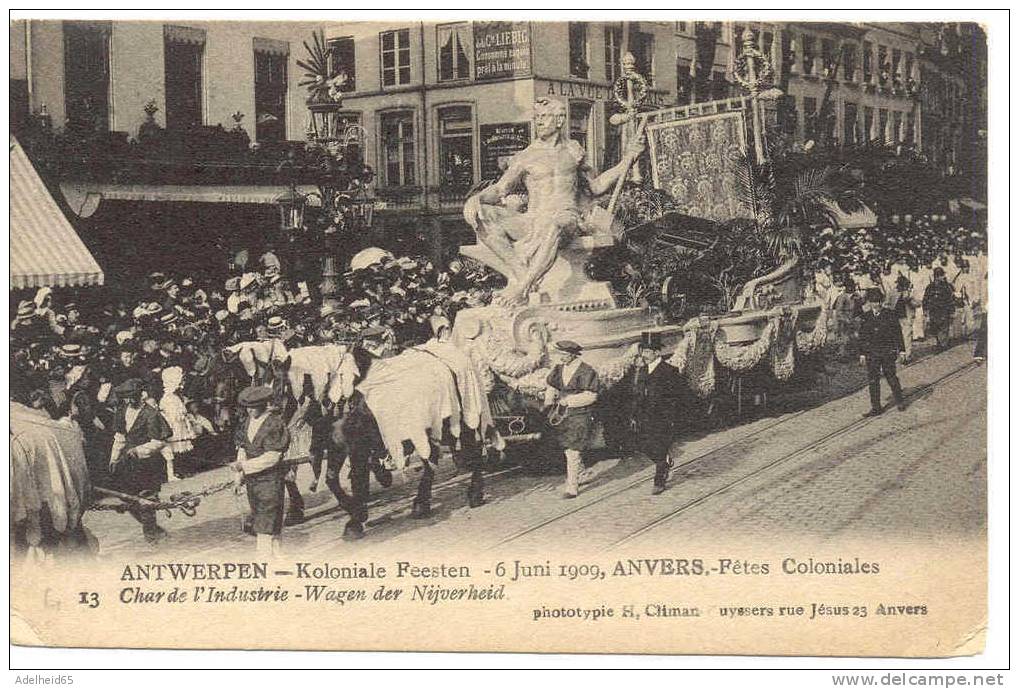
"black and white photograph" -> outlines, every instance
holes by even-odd
[[[9,354],[11,643],[84,647],[942,657],[981,653],[987,632],[989,242],[1007,254],[1007,228],[989,223],[988,26],[980,21],[914,20],[779,21],[775,17],[674,21],[668,15],[552,18],[506,11],[507,20],[407,12],[348,22],[332,13],[261,21],[254,11],[209,20],[181,9],[154,19],[22,12],[10,18]],[[994,323],[1007,324],[1007,295],[995,293]]]

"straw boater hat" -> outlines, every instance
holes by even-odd
[[[245,273],[240,279],[239,285],[239,289],[243,291],[253,286],[257,281],[257,275],[253,273]]]
[[[267,326],[270,332],[278,334],[285,330],[287,323],[281,316],[271,316],[267,322]]]
[[[29,300],[23,300],[19,303],[15,321],[22,321],[30,319],[36,313],[36,306],[34,302]]]
[[[273,396],[273,388],[266,386],[249,386],[241,391],[238,396],[238,404],[243,407],[260,407],[268,405]]]
[[[241,279],[238,275],[230,278],[225,281],[225,289],[228,291],[239,291]]]
[[[80,344],[67,343],[62,345],[59,349],[59,354],[62,358],[69,359],[74,359],[79,358],[82,354],[82,348]]]

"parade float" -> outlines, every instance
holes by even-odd
[[[594,366],[605,389],[620,381],[633,366],[642,332],[658,332],[671,362],[684,373],[691,389],[706,398],[715,391],[718,366],[740,375],[766,363],[779,382],[791,378],[798,355],[817,351],[826,341],[826,321],[821,304],[802,278],[803,269],[795,255],[774,254],[755,265],[756,277],[722,295],[723,307],[703,308],[703,282],[717,282],[727,270],[717,259],[731,250],[717,228],[734,220],[750,225],[770,222],[764,209],[749,206],[739,198],[739,186],[747,183],[745,166],[757,171],[767,166],[766,101],[773,102],[778,92],[770,86],[770,67],[748,34],[735,76],[748,96],[648,111],[640,109],[647,85],[628,54],[614,90],[620,110],[610,121],[622,129],[624,145],[646,138],[646,151],[631,165],[624,155],[624,171],[603,198],[585,199],[580,189],[573,198],[563,192],[560,178],[575,174],[567,162],[527,149],[511,162],[504,178],[468,201],[464,218],[476,227],[479,243],[461,248],[461,254],[503,273],[509,285],[490,305],[459,311],[454,326],[456,336],[490,372],[490,388],[498,386],[532,400],[541,396],[552,362],[551,348],[558,339],[580,343],[585,361]],[[634,299],[597,273],[598,259],[635,242],[652,261],[680,257],[652,287],[654,298]],[[540,119],[550,104],[536,103],[536,151],[571,147],[560,131],[544,136]],[[558,236],[551,265],[535,280],[533,256],[542,256],[532,235]],[[649,268],[632,271],[634,279],[644,279]],[[518,425],[510,431],[522,432],[522,417],[514,417]]]

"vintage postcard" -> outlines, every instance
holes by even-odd
[[[18,17],[10,23],[10,456],[11,642],[18,646],[940,657],[981,653],[987,632],[988,35],[978,22],[647,20],[476,20],[467,12],[459,20],[283,21]]]

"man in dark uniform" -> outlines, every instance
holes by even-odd
[[[641,337],[640,348],[641,361],[634,374],[632,424],[637,450],[652,460],[656,467],[652,495],[658,495],[664,491],[672,461],[669,453],[675,433],[675,426],[680,410],[681,394],[685,383],[678,370],[663,359],[661,334],[653,332],[644,332]]]
[[[866,293],[866,301],[860,327],[860,362],[867,367],[871,408],[863,417],[877,416],[882,413],[880,394],[880,375],[884,375],[890,387],[897,407],[901,412],[906,408],[900,384],[896,374],[896,360],[905,350],[902,332],[894,311],[884,308],[883,304],[884,298],[880,290],[871,287]]]
[[[955,306],[955,298],[953,289],[946,279],[943,266],[934,267],[932,282],[927,286],[923,298],[923,308],[929,320],[929,331],[934,333],[938,352],[947,349],[949,342],[949,328]]]
[[[120,404],[115,414],[113,425],[114,438],[111,450],[109,470],[115,489],[128,494],[147,497],[158,500],[158,494],[166,473],[164,461],[169,449],[166,442],[172,435],[172,430],[159,411],[142,400],[143,384],[139,379],[130,379],[113,390]],[[154,543],[165,537],[165,531],[157,524],[155,512],[144,510],[137,505],[128,510],[141,525],[147,542]]]
[[[600,422],[596,415],[596,405],[600,386],[597,374],[593,368],[580,359],[582,348],[578,343],[566,340],[555,343],[561,362],[556,364],[546,379],[545,408],[552,437],[563,450],[566,458],[566,479],[564,487],[564,498],[577,498],[578,493],[583,451],[602,447],[604,443]]]
[[[247,410],[248,416],[235,433],[237,459],[233,466],[239,482],[245,484],[251,509],[252,527],[257,539],[256,550],[260,556],[275,556],[279,554],[280,541],[284,520],[284,481],[285,469],[281,462],[290,441],[289,434],[280,414],[269,408],[275,392],[269,386],[250,386],[238,394],[238,404]]]

